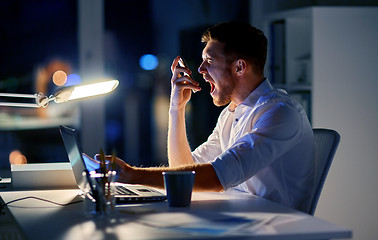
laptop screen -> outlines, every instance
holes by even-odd
[[[60,130],[61,134],[66,150],[74,175],[76,181],[79,188],[83,190],[84,190],[89,181],[88,182],[87,176],[88,178],[88,171],[86,167],[83,159],[81,150],[78,144],[78,138],[77,134],[75,130],[67,127],[65,126],[60,126]],[[87,173],[86,175],[83,175],[83,171]]]
[[[60,126],[60,130],[62,137],[73,172],[75,178],[78,186],[83,192],[87,192],[89,190],[93,192],[91,181],[89,176],[89,172],[99,169],[99,163],[95,162],[82,154],[81,148],[79,144],[78,137],[76,130],[65,126]],[[130,185],[117,183],[119,184],[115,187],[123,188],[121,192],[117,192],[116,197],[117,202],[125,203],[134,202],[140,202],[161,201],[166,199],[166,195],[154,189],[139,185]],[[84,171],[86,174],[82,175]]]

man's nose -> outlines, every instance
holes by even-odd
[[[198,71],[201,75],[202,74],[205,72],[205,69],[203,65],[204,65],[202,62],[198,69]]]

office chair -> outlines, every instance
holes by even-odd
[[[340,141],[340,135],[334,130],[317,128],[319,129],[313,129],[315,142],[315,182],[313,195],[308,213],[314,215],[317,204],[325,181],[330,167],[336,151]]]

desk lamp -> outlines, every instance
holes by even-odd
[[[36,108],[43,107],[47,107],[49,102],[53,101],[56,103],[63,103],[68,101],[73,100],[89,97],[100,95],[108,93],[114,90],[118,86],[119,82],[118,80],[104,80],[104,81],[82,84],[68,87],[64,87],[58,90],[55,94],[48,97],[43,95],[42,93],[30,94],[1,93],[0,92],[0,97],[23,98],[35,99],[35,103],[28,103],[6,102],[0,102],[0,106],[26,107],[32,107]]]

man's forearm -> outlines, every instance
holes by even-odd
[[[193,164],[193,159],[191,155],[191,150],[187,138],[185,122],[185,108],[180,110],[170,110],[169,117],[168,141],[167,145],[168,147],[168,158],[170,167],[176,167],[182,165],[189,164]]]
[[[162,167],[142,168],[138,168],[134,167],[129,180],[128,183],[132,183],[148,185],[153,187],[160,188],[164,188],[164,182],[162,172],[167,171],[194,171],[196,172],[195,176],[194,191],[214,191],[218,192],[224,190],[218,178],[212,165],[209,163],[207,164],[194,164],[184,165],[177,167]]]

